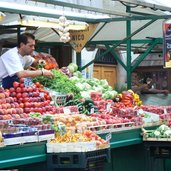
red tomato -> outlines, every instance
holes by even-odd
[[[17,93],[21,93],[22,91],[23,90],[19,87],[17,87],[16,90]]]
[[[20,83],[16,81],[14,82],[13,83],[13,87],[15,88],[19,87]]]
[[[20,83],[24,83],[24,78],[20,78]]]
[[[37,88],[40,87],[40,83],[38,82],[35,83],[35,84]]]

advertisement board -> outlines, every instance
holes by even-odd
[[[171,68],[171,19],[168,19],[164,21],[163,26],[163,49],[164,63],[164,67],[167,68]]]

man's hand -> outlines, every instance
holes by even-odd
[[[42,69],[43,75],[44,76],[51,78],[54,78],[54,75],[50,70]]]

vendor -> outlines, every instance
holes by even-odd
[[[17,81],[21,78],[41,76],[41,75],[45,76],[50,77],[50,78],[54,76],[52,72],[48,70],[42,69],[44,70],[35,70],[33,71],[29,70],[25,70],[25,68],[27,68],[30,66],[34,66],[37,64],[36,60],[32,57],[30,56],[33,52],[35,48],[35,36],[29,33],[25,33],[21,35],[20,34],[18,41],[18,46],[11,49],[4,53],[0,58],[0,79],[2,82],[3,89],[4,88],[9,88],[13,86],[13,82],[16,81]]]

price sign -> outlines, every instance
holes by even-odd
[[[108,141],[109,142],[112,137],[112,134],[110,133],[108,133],[105,138],[107,142]]]
[[[70,42],[71,46],[73,47],[76,52],[81,52],[81,51],[84,47],[87,42],[92,35],[96,29],[98,25],[99,24],[89,24],[89,27],[85,30],[70,30],[70,32],[69,30],[71,39]]]
[[[28,77],[24,79],[24,86],[26,87],[30,87],[34,85],[32,81],[32,80],[33,79]]]
[[[106,110],[110,112],[112,111],[111,107],[111,103],[108,103],[106,106]]]
[[[71,114],[71,112],[69,108],[65,107],[64,109],[63,107],[64,113],[65,114]]]
[[[91,108],[90,113],[90,114],[94,113],[94,108]]]

